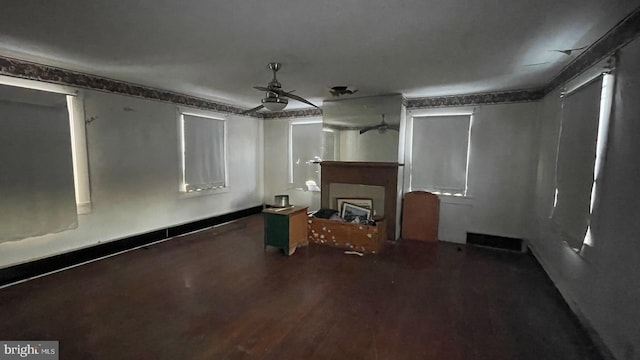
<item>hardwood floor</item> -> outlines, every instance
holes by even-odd
[[[182,237],[9,287],[0,290],[0,340],[59,340],[61,359],[561,359],[601,359],[584,331],[532,256],[451,244],[401,241],[378,256],[345,255],[342,250],[314,245],[299,249],[289,258],[274,248],[262,249],[262,216],[256,215],[225,226]]]

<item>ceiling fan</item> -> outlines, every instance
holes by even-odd
[[[291,93],[296,90],[293,90],[288,92],[283,90],[281,84],[276,77],[276,72],[281,69],[281,64],[276,62],[268,63],[268,67],[273,73],[273,79],[268,83],[266,87],[258,86],[254,86],[255,89],[266,92],[266,96],[261,100],[262,104],[254,108],[241,112],[245,114],[257,111],[263,108],[272,111],[279,111],[284,109],[288,103],[288,98],[303,102],[316,108],[320,108],[306,99]]]
[[[378,130],[378,132],[382,134],[389,130],[399,131],[399,124],[389,124],[385,122],[385,116],[386,115],[382,114],[382,120],[379,124],[371,126],[361,128],[359,131],[360,134],[363,134],[371,130]]]

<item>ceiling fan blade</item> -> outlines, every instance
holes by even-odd
[[[259,105],[259,106],[246,110],[240,113],[240,114],[244,115],[245,114],[251,113],[259,110],[265,107],[263,106],[265,105]]]
[[[281,96],[285,96],[293,99],[307,104],[319,109],[319,107],[307,100],[297,95],[293,94],[290,92],[279,90],[278,92]]]
[[[277,80],[276,76],[276,72],[280,69],[281,65],[280,63],[269,63],[268,65],[269,69],[273,71],[273,79],[266,87],[260,86],[254,86],[254,89],[267,92],[267,97],[263,101],[264,104],[265,100],[270,100],[267,102],[277,102],[286,106],[287,102],[286,98],[290,98],[298,101],[312,106],[318,109],[320,109],[319,107],[307,100],[297,95],[292,94],[295,90],[288,92],[282,90],[281,85]],[[274,93],[277,96],[273,96]]]
[[[365,127],[359,130],[359,134],[363,134],[371,130],[374,130],[380,128],[381,126],[385,126],[383,124],[379,124],[377,125]]]

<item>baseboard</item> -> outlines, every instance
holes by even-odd
[[[612,353],[602,339],[591,323],[582,312],[576,302],[569,293],[567,293],[557,280],[557,274],[541,256],[535,247],[534,242],[528,241],[528,247],[533,256],[541,267],[571,311],[576,317],[577,320],[582,326],[592,342],[597,349],[604,360],[616,360]]]
[[[132,249],[181,235],[211,227],[261,212],[264,206],[260,205],[234,212],[195,221],[175,226],[159,229],[145,233],[96,245],[49,257],[0,269],[0,287],[15,283],[77,265]]]
[[[466,243],[469,244],[498,249],[505,250],[521,252],[526,252],[526,246],[524,246],[525,243],[523,239],[500,236],[495,235],[483,234],[467,232]]]

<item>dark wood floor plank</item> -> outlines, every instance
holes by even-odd
[[[601,359],[577,321],[532,256],[452,244],[403,241],[386,247],[384,254],[360,257],[344,254],[342,250],[314,245],[299,249],[290,258],[274,248],[262,249],[263,219],[258,215],[216,228],[192,234],[26,282],[0,290],[0,338],[8,340],[59,340],[62,359],[540,359]]]

